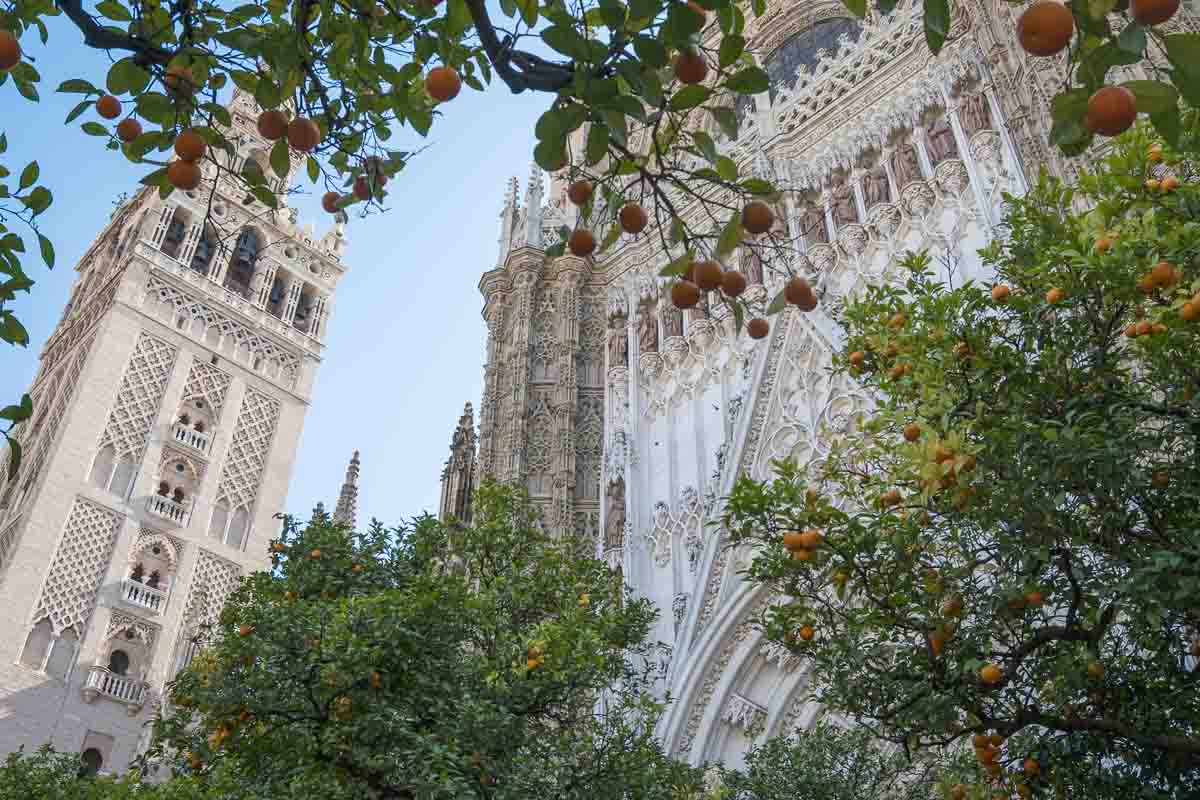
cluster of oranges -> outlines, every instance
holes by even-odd
[[[639,203],[633,201],[624,204],[618,211],[617,219],[622,231],[634,235],[642,232],[648,224],[648,215]],[[594,252],[597,244],[594,234],[587,228],[580,227],[572,231],[568,238],[567,247],[573,255],[582,258],[589,256]],[[588,180],[577,180],[568,187],[567,197],[575,206],[583,206],[590,201],[594,193],[594,185]]]
[[[788,531],[783,534],[782,541],[783,546],[790,554],[793,560],[803,562],[811,560],[822,542],[823,538],[818,530],[811,528],[802,532],[798,531]]]
[[[1017,37],[1022,48],[1032,55],[1042,57],[1055,56],[1067,48],[1074,37],[1074,20],[1071,10],[1064,5],[1053,0],[1041,0],[1028,8],[1018,20]],[[1107,136],[1114,136],[1127,130],[1137,117],[1136,97],[1127,89],[1119,86],[1103,86],[1095,91],[1088,99],[1083,125],[1090,132]],[[1144,26],[1158,25],[1171,19],[1179,8],[1180,0],[1130,0],[1129,12],[1136,22]]]
[[[544,661],[544,649],[539,645],[534,645],[527,648],[526,659],[526,668],[531,671],[543,665]]]
[[[184,130],[176,137],[174,148],[178,158],[167,166],[167,179],[176,188],[186,190],[194,189],[200,185],[202,176],[198,162],[207,151],[207,144],[199,134],[192,130]]]

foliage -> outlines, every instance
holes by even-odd
[[[240,797],[549,797],[572,798],[669,797],[695,779],[686,767],[667,762],[650,733],[660,708],[649,691],[658,673],[652,651],[643,642],[654,614],[648,602],[625,597],[620,579],[601,562],[578,556],[570,543],[552,540],[536,526],[534,507],[520,490],[485,485],[476,492],[473,525],[464,529],[426,517],[393,532],[376,524],[360,535],[318,518],[302,529],[291,523],[274,547],[277,570],[248,577],[228,601],[208,647],[179,675],[169,691],[174,710],[156,721],[157,744],[147,755],[200,782],[231,780],[242,788]]]
[[[101,0],[90,10],[79,0],[13,0],[0,11],[0,30],[48,41],[45,19],[63,13],[80,32],[85,46],[107,51],[113,63],[105,76],[78,76],[60,84],[58,91],[81,96],[66,123],[90,114],[103,94],[121,99],[121,112],[144,121],[140,134],[118,138],[115,128],[87,117],[81,130],[133,162],[150,167],[141,181],[168,195],[174,190],[166,166],[177,135],[190,128],[210,145],[203,161],[244,193],[246,204],[278,205],[274,181],[253,161],[231,175],[230,114],[219,100],[231,86],[241,87],[265,109],[283,109],[316,123],[319,134],[315,148],[280,137],[269,153],[270,171],[286,181],[298,166],[337,197],[333,208],[381,208],[387,183],[419,149],[419,138],[393,139],[401,132],[427,137],[439,113],[425,82],[434,65],[451,68],[472,89],[483,90],[496,74],[512,92],[541,91],[554,98],[536,125],[535,160],[547,170],[570,166],[571,177],[596,181],[598,190],[582,207],[581,225],[596,229],[601,253],[621,234],[613,216],[627,202],[650,204],[654,234],[675,259],[663,274],[681,277],[693,260],[708,255],[725,260],[740,246],[758,251],[767,270],[792,272],[792,242],[781,234],[751,235],[742,228],[741,209],[755,197],[778,204],[782,187],[743,169],[716,149],[710,126],[736,136],[735,97],[766,92],[769,78],[756,63],[746,38],[747,12],[764,15],[766,0],[741,4],[728,0],[599,0],[577,3],[499,0],[499,13],[484,0],[257,0],[238,4],[204,0]],[[1153,65],[1159,80],[1127,84],[1165,138],[1174,142],[1179,130],[1178,99],[1197,103],[1199,36],[1170,34],[1131,22],[1118,32],[1109,19],[1128,19],[1127,0],[1077,0],[1070,61],[1072,86],[1054,99],[1055,139],[1068,152],[1080,152],[1092,139],[1083,129],[1087,98],[1114,66],[1143,61],[1152,41],[1165,52],[1170,66]],[[25,331],[2,303],[32,284],[19,267],[20,239],[0,238],[6,283],[0,284],[0,339],[24,345]],[[935,54],[951,36],[950,0],[922,0],[925,40]],[[0,76],[27,100],[38,102],[40,75],[29,59],[22,59]],[[49,191],[37,186],[10,212],[30,222],[51,203]],[[777,313],[783,299],[753,307],[746,298],[725,298],[739,329],[747,312]],[[703,74],[678,76],[674,68],[680,54],[699,55]],[[866,15],[868,0],[842,0],[851,14]],[[889,14],[899,0],[873,0],[876,11]],[[43,258],[52,266],[53,247],[38,235]],[[21,451],[15,440],[9,450],[15,466]],[[564,251],[562,241],[546,251],[552,257]]]
[[[1072,785],[1135,797],[1183,797],[1200,792],[1200,538],[1200,399],[1200,334],[1193,297],[1200,289],[1200,188],[1195,161],[1200,145],[1193,117],[1177,151],[1136,128],[1071,189],[1043,175],[1027,196],[1009,200],[1004,232],[982,252],[985,267],[995,271],[997,286],[949,285],[924,252],[904,258],[896,281],[865,290],[836,311],[846,338],[832,369],[858,382],[875,400],[870,414],[830,440],[831,452],[809,465],[781,462],[772,482],[741,481],[731,494],[727,520],[734,542],[761,546],[750,574],[791,596],[768,620],[769,635],[814,661],[822,683],[820,699],[838,711],[868,720],[889,740],[915,749],[968,742],[976,747],[979,780],[966,773],[946,777],[946,784],[975,784],[972,797],[991,797],[985,779],[1027,795],[1060,797]],[[783,532],[809,529],[822,538],[815,550],[781,548]]]
[[[820,720],[813,728],[796,732],[792,737],[775,737],[747,754],[745,770],[738,771],[722,766],[720,770],[720,790],[714,794],[722,800],[870,800],[928,800],[932,797],[930,772],[945,764],[944,758],[929,758],[914,762],[897,748],[880,744],[866,727],[845,727]]]

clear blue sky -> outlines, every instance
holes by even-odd
[[[390,184],[389,211],[348,225],[347,274],[339,285],[328,330],[326,355],[318,376],[294,471],[286,510],[306,515],[318,499],[332,507],[352,450],[361,449],[360,520],[374,515],[388,524],[437,507],[440,473],[463,403],[470,400],[478,411],[486,333],[481,317],[482,298],[476,287],[480,275],[495,264],[502,197],[509,176],[518,176],[523,193],[530,169],[533,123],[549,102],[548,95],[513,95],[498,80],[482,95],[465,86],[430,133],[430,147]],[[25,261],[26,270],[38,285],[15,308],[31,335],[31,346],[23,351],[0,344],[0,404],[16,400],[36,372],[37,356],[66,303],[77,259],[105,223],[120,192],[132,192],[145,169],[131,164],[79,130],[78,123],[98,117],[86,114],[68,127],[61,123],[78,97],[53,92],[63,79],[82,76],[101,86],[109,63],[105,54],[84,48],[76,30],[58,21],[45,48],[30,34],[21,43],[42,74],[42,103],[32,104],[18,96],[10,80],[0,90],[9,150],[2,161],[15,175],[30,158],[39,160],[43,182],[54,194],[54,204],[42,217],[41,229],[56,245],[59,264],[50,272],[34,256]],[[331,223],[312,194],[296,202],[302,223],[312,220],[320,233]]]

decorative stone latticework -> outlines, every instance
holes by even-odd
[[[543,205],[541,174],[533,173],[523,205],[514,178],[504,194],[498,265],[481,279],[488,336],[479,451],[481,473],[526,485],[545,506],[547,523],[558,527],[568,500],[603,496],[595,552],[621,573],[637,594],[654,602],[661,612],[652,635],[672,652],[664,687],[674,697],[660,728],[669,751],[697,763],[719,761],[738,767],[747,748],[762,737],[811,725],[819,712],[809,699],[809,670],[787,647],[766,642],[754,621],[771,599],[744,578],[753,553],[730,547],[720,525],[722,502],[738,475],[769,478],[773,459],[793,459],[803,465],[822,454],[870,402],[851,380],[831,376],[828,366],[842,336],[824,309],[872,284],[901,283],[895,262],[906,251],[926,248],[955,282],[988,279],[977,252],[997,233],[1005,193],[1020,196],[1042,167],[1069,181],[1082,161],[1065,158],[1049,143],[1051,99],[1063,83],[1064,58],[1030,58],[1013,41],[1019,7],[1000,0],[958,0],[952,4],[951,34],[940,56],[931,56],[924,40],[919,1],[901,0],[890,14],[853,20],[840,0],[768,1],[765,15],[747,21],[747,46],[772,79],[770,90],[736,105],[741,127],[735,142],[713,126],[709,133],[742,174],[768,177],[783,188],[776,233],[792,246],[772,262],[744,247],[735,259],[750,284],[745,296],[769,300],[790,272],[805,275],[816,287],[821,305],[809,315],[790,310],[772,318],[770,336],[757,344],[737,332],[715,296],[683,315],[671,307],[658,272],[668,260],[658,235],[623,236],[595,262],[542,256],[558,225],[574,226],[574,211],[562,198],[565,181],[556,175]],[[593,468],[591,411],[585,398],[594,385],[604,425],[599,468]],[[1198,31],[1194,10],[1183,7],[1170,24],[1173,31]],[[672,207],[703,220],[692,198],[673,193]],[[1121,81],[1145,76],[1142,64],[1119,69]],[[601,376],[591,376],[595,346],[604,354]],[[592,292],[604,314],[581,311]]]
[[[31,386],[34,414],[12,432],[24,452],[18,474],[8,476],[8,452],[0,452],[0,632],[0,690],[7,724],[0,726],[0,754],[49,742],[62,751],[79,750],[88,737],[112,741],[101,768],[119,773],[129,763],[162,687],[193,654],[241,575],[268,567],[268,541],[277,536],[295,453],[321,358],[334,291],[345,272],[342,219],[322,236],[298,222],[294,210],[244,202],[244,192],[208,164],[201,188],[162,199],[153,187],[142,187],[120,205],[79,260],[68,305],[45,345]],[[235,152],[219,155],[228,174],[254,158],[267,168],[270,146],[256,132],[253,100],[237,89],[230,106]],[[287,179],[275,175],[273,188],[284,189]]]

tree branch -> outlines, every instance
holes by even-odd
[[[507,37],[501,42],[487,12],[485,0],[466,0],[466,4],[476,28],[482,45],[497,73],[515,94],[528,90],[554,93],[567,85],[575,74],[571,65],[551,62],[529,53],[512,50],[512,37]]]
[[[149,62],[164,65],[170,60],[172,53],[153,45],[139,37],[119,33],[101,26],[82,6],[82,0],[56,0],[56,4],[82,33],[85,45],[96,49],[128,51],[141,55]]]

